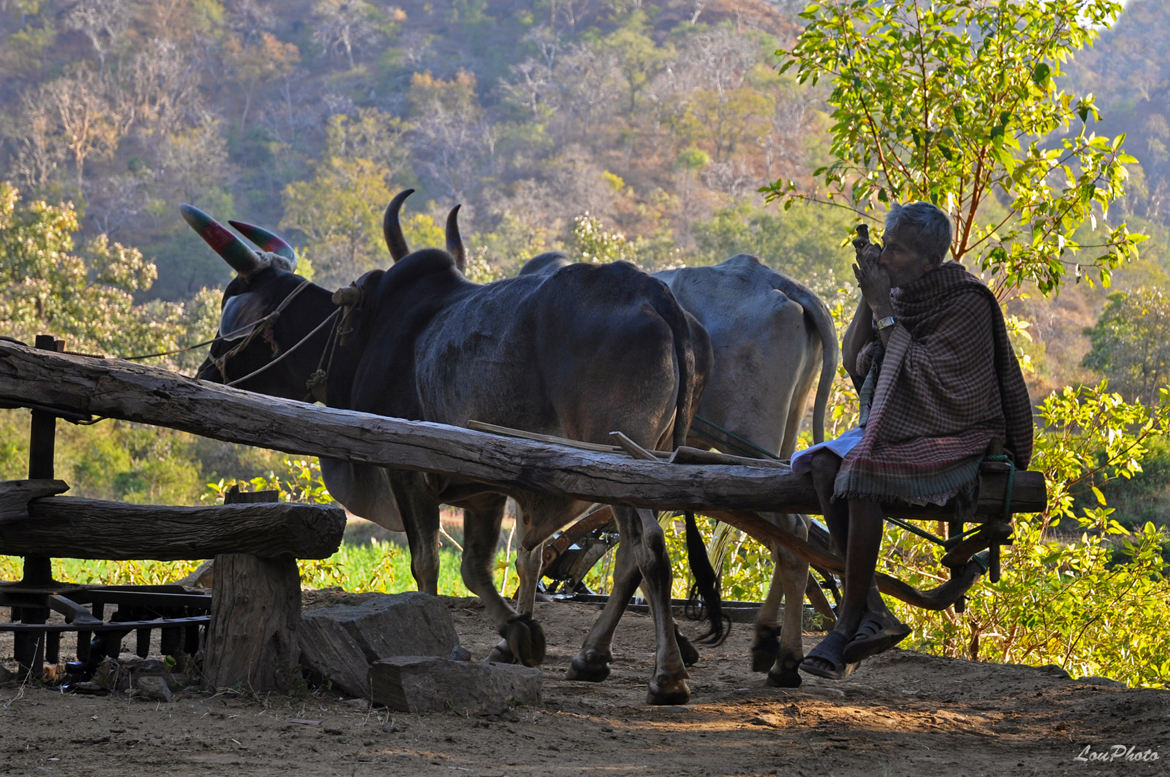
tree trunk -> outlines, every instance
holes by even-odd
[[[222,554],[216,556],[211,615],[204,648],[203,669],[204,683],[216,688],[237,687],[254,692],[293,690],[300,682],[298,631],[301,614],[300,576],[295,558],[289,555],[265,559],[246,554]],[[242,494],[234,488],[225,499],[225,503],[273,499],[272,492]]]
[[[297,633],[301,612],[299,569],[291,555],[267,560],[244,554],[223,554],[215,557],[215,576],[211,614],[204,647],[203,668],[204,683],[216,688],[238,687],[254,692],[294,690],[300,679]]]

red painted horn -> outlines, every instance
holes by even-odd
[[[188,204],[182,204],[179,208],[184,219],[214,251],[218,254],[238,273],[243,276],[249,275],[264,267],[265,263],[256,253],[237,237],[207,214],[195,207]]]
[[[446,242],[447,250],[455,259],[456,265],[461,273],[465,273],[466,261],[465,251],[459,231],[457,220],[457,214],[462,206],[457,204],[449,213],[446,223]]]
[[[407,189],[395,196],[386,208],[383,219],[383,232],[386,243],[392,257],[395,262],[401,259],[409,253],[409,249],[402,232],[399,220],[399,211],[404,200],[413,193],[414,189]]]
[[[229,224],[246,238],[264,250],[281,256],[289,260],[295,269],[297,261],[297,256],[292,246],[279,236],[261,227],[237,220],[229,220]]]

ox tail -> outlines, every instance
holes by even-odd
[[[696,638],[698,642],[715,646],[722,644],[730,632],[730,620],[723,615],[720,589],[721,583],[709,559],[704,541],[692,511],[687,511],[685,515],[686,537],[689,564],[695,581],[689,593],[687,605],[689,610],[698,599],[701,603],[701,611],[705,614],[709,625],[708,631]],[[695,614],[695,619],[701,618],[702,614]]]
[[[823,442],[825,435],[825,420],[828,401],[839,360],[839,347],[832,317],[826,305],[818,298],[814,296],[809,301],[801,303],[807,313],[814,321],[822,344],[822,368],[814,401],[813,416],[813,434],[815,443]]]
[[[831,313],[823,301],[813,292],[803,285],[782,275],[783,281],[773,286],[802,307],[805,316],[813,322],[822,346],[822,365],[813,407],[813,435],[815,444],[824,441],[825,421],[828,401],[839,360],[839,346]]]
[[[685,444],[690,427],[712,367],[713,357],[707,332],[696,319],[686,314],[663,283],[665,296],[656,308],[672,329],[679,382],[671,446],[676,449]],[[689,600],[700,599],[709,625],[708,631],[696,639],[700,642],[713,645],[722,644],[729,632],[725,625],[720,592],[720,582],[707,554],[706,547],[691,511],[685,514],[688,563],[695,582]]]

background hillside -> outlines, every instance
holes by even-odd
[[[3,4],[0,97],[6,106],[0,174],[26,192],[75,202],[86,230],[141,248],[161,269],[152,294],[178,300],[224,280],[226,271],[181,228],[176,206],[188,200],[215,214],[281,227],[303,247],[323,283],[343,283],[385,260],[376,217],[391,195],[405,186],[419,189],[406,210],[440,218],[458,202],[473,246],[506,273],[520,256],[570,240],[574,218],[589,213],[609,230],[640,238],[640,258],[651,264],[722,260],[738,250],[766,253],[749,230],[778,230],[754,193],[767,180],[804,174],[823,137],[815,96],[776,74],[774,51],[790,42],[796,25],[782,6],[764,2],[669,2],[656,4],[597,2],[366,2],[294,0],[277,4],[207,0],[53,0]],[[741,244],[729,245],[729,217],[745,232]]]

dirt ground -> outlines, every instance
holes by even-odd
[[[135,701],[125,695],[83,696],[12,680],[0,685],[0,774],[111,777],[162,775],[514,775],[797,775],[874,777],[878,775],[995,775],[1170,774],[1170,691],[1134,690],[1106,680],[1070,680],[1058,670],[971,663],[894,650],[868,661],[842,683],[808,678],[800,689],[772,689],[748,669],[749,625],[737,623],[725,645],[703,649],[700,663],[691,668],[692,703],[684,707],[651,707],[644,703],[653,639],[648,617],[628,613],[617,636],[613,674],[603,685],[568,682],[562,676],[597,610],[589,605],[545,601],[536,608],[549,642],[541,703],[492,716],[398,714],[320,692],[298,698],[187,691],[168,703]],[[447,598],[461,642],[479,658],[497,641],[477,601]],[[11,659],[11,640],[0,646],[0,658]],[[699,625],[683,622],[683,632],[696,633]],[[805,634],[806,650],[820,636]]]

